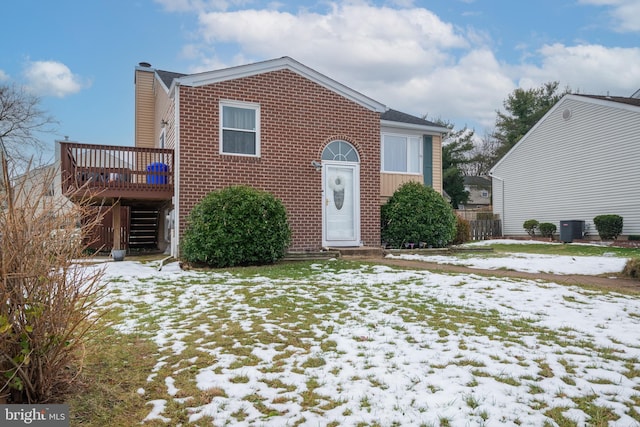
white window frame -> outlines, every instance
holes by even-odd
[[[386,173],[416,175],[423,175],[423,139],[422,135],[389,133],[382,133],[381,150],[381,172]],[[407,170],[403,171],[398,171],[386,170],[385,165],[385,140],[387,136],[394,137],[404,138],[407,145],[407,158],[406,160]],[[408,145],[410,139],[416,139],[418,143],[418,171],[410,171],[408,170],[411,163],[411,154]]]
[[[260,104],[255,103],[227,100],[221,100],[219,104],[219,153],[222,155],[229,155],[249,157],[260,157],[261,150],[260,137]],[[223,126],[224,120],[223,122],[224,107],[232,107],[253,110],[255,114],[255,129],[251,130],[255,133],[255,154],[247,154],[230,152],[226,152],[223,150],[224,146],[223,141],[223,132],[225,129]],[[245,132],[249,132],[247,129],[239,129],[225,128],[228,130],[236,130]]]

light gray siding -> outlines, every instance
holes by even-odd
[[[584,220],[589,226],[589,234],[597,235],[592,218],[602,214],[618,214],[624,218],[623,235],[640,234],[640,108],[615,102],[597,100],[568,94],[557,104],[541,120],[492,170],[494,190],[494,212],[501,215],[504,235],[526,235],[522,223],[528,219],[554,223],[560,229],[559,222],[565,220]],[[566,111],[570,111],[570,117],[565,119]]]

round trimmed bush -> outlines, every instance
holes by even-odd
[[[546,223],[540,223],[538,226],[540,232],[543,237],[547,237],[552,238],[557,229],[556,225],[552,223],[548,223],[544,222]]]
[[[523,224],[523,227],[527,232],[532,238],[535,234],[535,230],[539,227],[539,223],[537,220],[533,219],[528,219],[530,220],[526,220]]]
[[[398,248],[403,247],[405,243],[424,244],[434,247],[445,247],[453,241],[456,231],[456,217],[450,204],[437,192],[431,188],[416,182],[409,182],[402,185],[382,207],[381,211],[382,231],[382,240],[392,246]]]
[[[202,201],[196,205],[189,215],[185,232],[181,245],[181,254],[185,261],[195,264],[204,264],[211,267],[226,267],[242,265],[257,265],[273,263],[283,257],[290,242],[290,230],[284,205],[271,194],[246,186],[233,186],[207,194]]]
[[[606,215],[602,215],[596,216],[593,220],[595,226],[601,239],[604,240],[614,240],[622,233],[623,225],[623,219],[621,216],[614,214],[608,214]]]

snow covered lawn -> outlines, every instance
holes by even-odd
[[[186,421],[217,425],[312,426],[363,425],[398,426],[555,425],[601,425],[631,426],[640,424],[640,297],[594,291],[536,281],[442,274],[397,269],[386,266],[332,261],[229,272],[182,271],[173,263],[158,271],[153,266],[127,261],[107,264],[108,297],[102,302],[105,309],[120,311],[121,322],[115,326],[123,333],[143,333],[158,346],[156,366],[138,391],[149,406],[148,417],[131,423],[160,420],[171,426]]]
[[[548,255],[513,252],[515,253],[501,254],[488,252],[486,253],[459,253],[455,255],[436,255],[414,254],[387,255],[388,258],[423,261],[441,264],[460,265],[472,268],[492,270],[505,269],[533,273],[549,273],[563,275],[568,274],[595,275],[622,272],[628,258],[616,257],[611,253],[606,256],[582,256]],[[525,244],[562,245],[558,243],[543,242],[531,240],[487,240],[464,245],[471,247],[502,243],[512,245]]]

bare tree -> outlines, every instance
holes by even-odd
[[[463,171],[466,176],[483,176],[488,175],[489,171],[495,164],[497,160],[496,153],[499,146],[499,141],[494,136],[494,131],[485,131],[484,135],[479,142],[476,142],[473,149],[469,152],[470,160],[469,162],[463,165]]]
[[[28,92],[22,87],[15,84],[9,85],[0,85],[0,157],[5,157],[11,170],[24,169],[32,159],[43,151],[44,147],[38,136],[39,133],[53,132],[54,126],[58,123],[40,107],[40,98]]]

